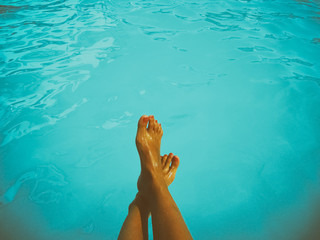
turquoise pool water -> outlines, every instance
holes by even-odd
[[[162,154],[172,152],[180,156],[181,163],[171,191],[195,239],[290,239],[294,239],[311,222],[312,204],[319,191],[320,129],[320,63],[320,1],[296,1],[230,0],[224,1],[154,0],[113,1],[57,0],[37,1],[1,0],[0,9],[0,216],[1,231],[20,232],[26,240],[28,235],[44,239],[116,239],[126,214],[128,205],[136,194],[136,181],[139,174],[139,161],[134,142],[137,122],[141,114],[153,114],[163,125]]]

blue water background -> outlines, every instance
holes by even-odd
[[[172,152],[180,157],[181,163],[175,180],[170,189],[195,239],[293,239],[310,220],[311,204],[319,189],[320,123],[320,6],[319,1],[292,1],[236,0],[218,1],[158,0],[111,1],[67,0],[27,1],[1,1],[0,11],[0,224],[9,228],[31,230],[44,239],[115,239],[126,215],[128,205],[135,195],[140,168],[134,141],[138,119],[143,114],[153,114],[162,124],[164,131],[161,154]]]

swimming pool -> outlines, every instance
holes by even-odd
[[[138,118],[143,114],[153,114],[163,125],[162,154],[172,152],[180,157],[181,163],[171,191],[195,239],[292,239],[296,232],[309,221],[311,203],[319,188],[320,130],[320,68],[319,64],[320,42],[319,28],[320,8],[318,1],[270,1],[231,0],[223,1],[154,0],[115,1],[63,0],[29,1],[0,1],[0,22],[0,77],[0,154],[0,225],[4,228],[35,233],[42,239],[116,239],[126,214],[128,205],[136,194],[136,181],[139,174],[139,161],[134,142]]]

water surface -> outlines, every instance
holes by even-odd
[[[319,127],[320,81],[319,66],[320,42],[319,30],[320,8],[318,1],[265,1],[261,0],[195,1],[182,0],[176,1],[162,0],[110,1],[67,0],[27,1],[0,1],[0,157],[0,224],[8,229],[30,229],[31,235],[35,232],[42,239],[115,239],[127,213],[127,207],[136,194],[136,183],[139,173],[139,161],[134,142],[137,121],[142,114],[153,114],[163,125],[162,155],[171,152],[180,156],[181,164],[171,191],[195,239],[291,239],[310,221],[311,203],[319,188],[320,131]]]

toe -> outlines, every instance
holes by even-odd
[[[172,164],[171,162],[170,170],[175,170],[176,171],[179,165],[180,161],[180,160],[178,156],[174,156],[172,159]]]
[[[158,134],[160,131],[160,125],[157,121],[156,119],[155,128],[155,130]]]
[[[150,116],[149,117],[150,120],[149,121],[148,130],[153,130],[155,126],[155,123],[154,116],[152,115]]]
[[[166,163],[166,161],[168,156],[166,153],[161,159],[162,167],[163,165],[163,168]]]
[[[164,169],[166,172],[170,170],[169,169],[173,156],[174,156],[173,153],[170,153],[167,158],[166,161],[164,168]]]
[[[138,129],[146,129],[149,119],[150,118],[146,115],[145,115],[141,116],[141,117],[138,122]]]
[[[157,132],[161,137],[163,133],[161,125],[156,119],[155,121],[155,132]]]

